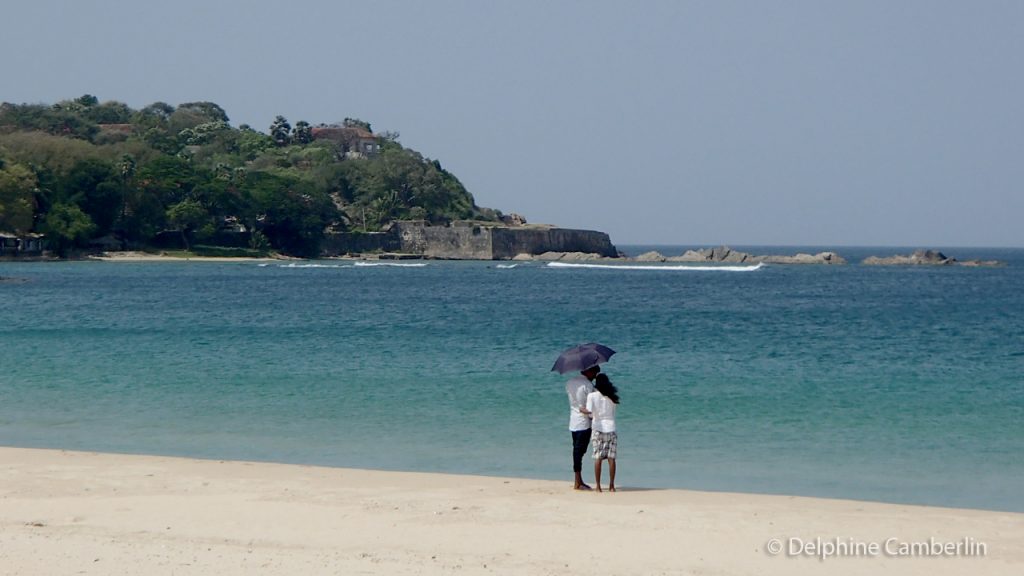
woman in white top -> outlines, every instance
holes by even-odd
[[[615,485],[617,441],[615,417],[619,397],[616,388],[606,374],[599,374],[594,381],[596,391],[588,394],[586,402],[586,408],[580,410],[592,417],[592,427],[594,434],[592,442],[594,447],[593,452],[596,491],[601,493],[601,472],[603,460],[607,459],[609,463],[609,491],[616,492]]]

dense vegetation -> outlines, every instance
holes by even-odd
[[[318,256],[323,235],[332,231],[375,231],[398,219],[425,219],[437,224],[457,219],[496,220],[500,212],[475,206],[474,200],[454,175],[416,151],[402,147],[396,133],[371,134],[369,123],[347,118],[334,132],[372,137],[380,152],[360,154],[355,138],[314,138],[314,127],[302,120],[293,126],[279,115],[265,134],[246,125],[232,127],[224,110],[212,102],[192,102],[173,106],[158,101],[137,111],[120,102],[100,102],[92,95],[53,104],[0,104],[0,231],[44,233],[52,250],[60,254],[104,242],[125,247],[147,247],[172,231],[186,244],[228,244],[224,238],[243,238],[250,248],[304,256]]]

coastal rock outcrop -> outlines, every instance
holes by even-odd
[[[639,262],[664,262],[668,259],[663,255],[656,251],[650,251],[639,255],[632,258],[632,260]]]
[[[939,266],[956,264],[956,259],[948,257],[941,252],[930,250],[918,250],[909,255],[896,255],[885,257],[870,256],[862,261],[862,265],[926,265]]]
[[[525,217],[516,213],[511,213],[506,215],[501,216],[502,223],[508,226],[513,227],[524,226],[528,223]]]
[[[763,263],[780,264],[847,264],[846,260],[836,253],[830,251],[813,254],[799,253],[795,255],[754,255],[744,252],[734,250],[726,246],[696,250],[689,250],[680,256],[670,257],[665,260],[672,262],[703,263],[728,263],[751,264]]]
[[[758,261],[766,263],[777,264],[846,264],[847,262],[843,257],[834,252],[827,251],[814,254],[801,253],[791,256],[770,255],[766,256],[755,257]]]
[[[602,255],[596,253],[574,252],[562,252],[550,251],[534,256],[526,255],[526,258],[523,258],[523,254],[518,255],[512,259],[530,259],[542,261],[583,261],[604,259]]]
[[[740,251],[736,251],[726,246],[702,249],[700,250],[689,250],[680,256],[673,257],[669,257],[667,261],[678,262],[715,263],[743,263],[751,261],[752,255]]]
[[[871,256],[861,261],[862,265],[877,266],[955,266],[981,267],[1000,266],[1005,263],[995,260],[975,260],[959,261],[955,258],[947,256],[942,252],[935,250],[918,250],[909,255],[896,255],[885,257]]]

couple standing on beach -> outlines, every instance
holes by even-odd
[[[601,492],[601,474],[603,461],[607,459],[609,463],[609,491],[615,492],[617,437],[615,418],[616,407],[619,402],[617,390],[608,377],[600,371],[599,366],[595,365],[581,371],[579,375],[565,383],[570,406],[570,419],[569,428],[572,436],[573,450],[573,469],[575,474],[574,489],[579,490],[588,490],[592,489],[582,480],[582,459],[593,436],[594,447],[593,452],[596,491]]]

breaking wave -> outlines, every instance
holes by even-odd
[[[387,262],[375,262],[357,261],[353,264],[358,267],[378,267],[382,266],[387,267],[423,267],[427,266],[427,263],[409,263]]]
[[[698,266],[676,265],[630,265],[626,264],[620,265],[594,264],[568,263],[562,262],[549,262],[546,266],[556,268],[582,268],[639,271],[638,270],[648,271],[652,270],[661,271],[708,271],[731,272],[746,272],[755,271],[762,268],[763,263],[759,263],[753,266]]]
[[[347,265],[333,264],[325,264],[303,263],[291,263],[287,264],[278,265],[277,267],[282,268],[340,268],[351,267]]]

